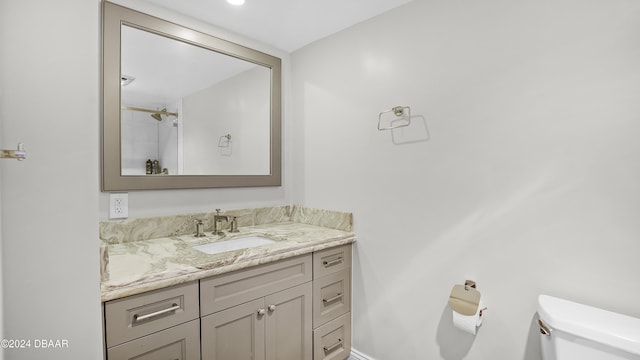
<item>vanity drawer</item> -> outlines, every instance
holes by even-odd
[[[107,302],[105,308],[106,346],[109,348],[123,343],[167,328],[199,318],[198,297],[198,281]]]
[[[331,321],[324,325],[314,330],[314,360],[343,360],[349,357],[351,350],[351,321],[349,312],[336,319]]]
[[[319,326],[333,319],[350,311],[351,304],[350,293],[350,268],[326,276],[313,281],[313,320],[314,328]]]
[[[307,255],[272,263],[206,279],[200,280],[200,298],[201,316],[211,314],[251,300],[307,282],[312,281],[312,255]]]
[[[118,345],[107,350],[108,356],[108,360],[146,360],[171,359],[182,360],[196,360],[200,359],[200,320],[192,320],[192,321],[122,344]]]
[[[343,270],[351,267],[351,260],[352,256],[351,245],[347,245],[315,252],[313,253],[314,279],[325,276],[329,274]]]

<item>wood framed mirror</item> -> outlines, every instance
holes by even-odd
[[[102,191],[271,186],[281,186],[281,59],[147,14],[104,1],[103,6],[103,64]]]

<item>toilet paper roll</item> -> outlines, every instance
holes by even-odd
[[[471,315],[463,315],[455,311],[452,311],[453,315],[453,321],[454,327],[464,331],[473,335],[476,335],[477,329],[481,324],[482,320],[481,312],[486,309],[481,299],[475,314]]]

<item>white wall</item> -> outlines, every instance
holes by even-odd
[[[11,149],[20,141],[24,142],[29,157],[26,161],[2,160],[1,168],[2,258],[4,325],[4,337],[10,339],[31,340],[31,349],[4,350],[5,359],[99,359],[102,355],[101,347],[98,236],[99,83],[99,2],[83,0],[53,1],[33,0],[1,0],[0,5],[0,121],[2,128],[0,146]],[[68,340],[68,347],[60,349],[37,349],[35,340]]]
[[[247,46],[282,59],[284,101],[283,110],[283,186],[277,187],[220,189],[174,190],[166,191],[138,191],[129,193],[129,218],[134,218],[206,211],[212,211],[217,208],[228,209],[266,206],[287,204],[291,202],[291,170],[290,125],[288,121],[289,103],[287,96],[290,76],[289,67],[289,54],[283,52],[274,48],[180,14],[139,0],[114,0],[112,2],[165,19],[172,21],[209,34],[227,39],[243,46]],[[108,193],[99,193],[99,220],[106,220],[108,216]]]
[[[2,260],[2,256],[0,256],[0,339],[4,339],[4,306],[3,302],[4,296],[4,288],[2,279],[3,277],[2,270],[3,272]],[[0,255],[4,253],[2,247],[2,218],[1,214],[2,208],[0,205]],[[0,348],[0,360],[4,360],[4,351]],[[2,187],[1,183],[2,179],[1,173],[2,167],[0,164],[0,189]],[[0,116],[0,131],[2,131],[2,119]],[[0,203],[2,205],[2,195],[0,190]],[[1,75],[0,77],[0,83],[4,82],[3,81]],[[0,59],[0,68],[2,68],[2,63]],[[0,99],[2,96],[0,92]],[[2,9],[1,5],[0,9]]]
[[[640,268],[636,258],[639,251],[640,176],[638,131],[640,56],[635,26],[639,21],[640,4],[621,0],[600,1],[546,0],[463,2],[419,0],[294,53],[295,76],[293,117],[285,116],[285,187],[269,188],[130,192],[130,216],[136,217],[293,202],[316,207],[354,211],[358,238],[354,268],[354,347],[380,360],[404,358],[477,359],[538,359],[537,335],[532,326],[536,294],[548,293],[638,316],[636,278]],[[0,124],[2,131],[0,146],[8,148],[23,140],[30,155],[25,162],[3,160],[0,175],[1,194],[4,337],[23,339],[69,339],[69,349],[5,352],[6,359],[93,359],[101,357],[97,223],[108,215],[108,194],[99,193],[99,2],[91,1],[3,0],[0,4]],[[486,321],[475,339],[451,329],[446,302],[452,284],[475,278],[489,305]],[[416,118],[413,126],[396,137],[420,139],[427,124],[430,140],[393,145],[390,133],[376,131],[377,113],[399,104],[410,104]],[[239,42],[283,58],[286,93],[289,88],[288,56],[230,34],[223,34]],[[183,21],[177,13],[150,9],[155,15]],[[141,1],[119,0],[133,7],[146,7]]]
[[[640,20],[640,3],[622,0],[600,1],[567,0],[479,1],[418,0],[292,53],[295,185],[294,202],[308,206],[353,211],[357,238],[353,279],[353,347],[376,359],[540,359],[538,333],[533,324],[537,294],[546,293],[639,317],[637,277],[640,272],[640,186],[640,100],[640,44],[637,31]],[[452,285],[475,279],[488,305],[485,321],[476,338],[453,329],[447,302]],[[376,131],[378,113],[397,105],[411,105],[413,125],[395,133]]]
[[[128,175],[146,175],[146,160],[159,160],[159,128],[158,121],[152,118],[149,113],[129,110],[121,110],[121,129],[122,173]]]
[[[4,308],[3,304],[4,294],[2,280],[3,276],[2,272],[3,268],[2,263],[2,256],[0,256],[0,339],[4,339]],[[2,247],[2,203],[2,173],[4,170],[2,164],[0,164],[0,254],[4,254]],[[2,70],[4,67],[5,60],[4,56],[0,56],[0,84],[5,83],[4,77],[6,72]],[[4,114],[0,108],[0,134],[4,134]],[[0,44],[4,44],[4,36],[5,30],[0,24]],[[3,105],[4,92],[4,88],[0,85],[0,105]],[[6,7],[4,2],[0,2],[0,13],[6,13]],[[0,360],[4,360],[4,353],[2,349],[0,349]]]
[[[265,67],[256,66],[220,82],[183,98],[182,123],[184,147],[184,174],[257,175],[266,175],[270,173],[270,104],[271,70]],[[232,136],[230,140],[220,138],[228,134]]]
[[[174,125],[174,121],[179,121],[177,117],[162,115],[162,121],[158,122],[158,135],[159,159],[161,170],[165,168],[168,170],[169,174],[178,174],[178,124]],[[168,105],[177,112],[182,101],[178,100]]]
[[[21,140],[26,145],[28,159],[22,162],[3,160],[0,173],[2,226],[2,253],[4,337],[15,339],[37,339],[68,340],[70,347],[63,349],[32,349],[7,351],[2,355],[7,359],[99,359],[102,355],[100,312],[98,238],[98,221],[108,217],[108,194],[99,192],[100,96],[100,1],[73,0],[58,2],[31,0],[3,0],[0,4],[0,110],[1,147],[12,148]],[[130,194],[130,216],[135,217],[192,212],[217,208],[236,208],[289,203],[287,185],[268,188],[137,192]],[[284,88],[288,86],[288,55],[220,31],[216,34],[283,58]],[[188,23],[187,19],[172,12],[147,6],[143,1],[116,1],[180,23]],[[286,161],[285,155],[285,183],[290,183]],[[212,29],[204,25],[194,23],[196,29]],[[289,135],[285,124],[284,136]],[[289,149],[285,140],[284,151]]]

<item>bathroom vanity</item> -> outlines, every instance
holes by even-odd
[[[294,360],[347,359],[351,349],[351,248],[355,238],[351,230],[351,214],[294,207],[245,210],[237,212],[240,232],[199,238],[187,234],[133,241],[122,234],[143,234],[152,238],[149,224],[182,223],[187,231],[194,217],[205,217],[209,214],[190,215],[184,218],[133,220],[101,223],[101,236],[106,245],[108,264],[102,267],[108,272],[102,282],[106,355],[108,360],[133,359],[262,359]],[[258,235],[273,240],[270,244],[210,254],[193,249],[202,243],[226,241]]]

